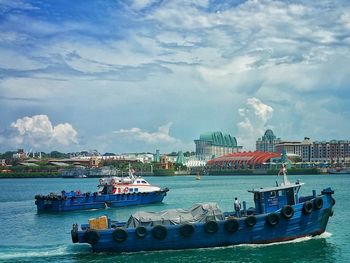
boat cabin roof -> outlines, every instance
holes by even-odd
[[[287,189],[300,187],[301,186],[305,184],[303,183],[298,182],[290,184],[286,185],[283,185],[271,187],[256,189],[248,190],[248,192],[257,193],[261,193],[275,191]]]

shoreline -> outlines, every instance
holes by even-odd
[[[12,175],[0,175],[0,180],[3,179],[25,179],[46,178],[50,178],[55,179],[59,178],[64,179],[83,179],[100,178],[100,176],[95,176],[82,178],[68,177],[64,177],[57,175],[47,174],[49,175],[14,175],[10,174]],[[222,173],[222,174],[216,173],[218,174],[211,174],[201,175],[201,177],[212,177],[223,176],[227,177],[242,176],[246,177],[253,176],[278,176],[275,174],[270,173],[258,174],[254,173],[250,174],[241,173],[227,174]],[[189,176],[193,177],[197,176],[194,174],[188,174],[184,175],[146,175],[142,177],[189,177]],[[332,175],[329,173],[292,173],[287,175],[311,175],[309,176],[316,175]]]

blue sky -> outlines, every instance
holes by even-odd
[[[239,144],[247,150],[254,149],[255,140],[268,128],[284,140],[302,140],[305,135],[314,140],[349,139],[350,100],[350,1],[267,1],[263,0],[241,1],[178,0],[171,1],[133,0],[117,1],[108,0],[94,1],[76,0],[38,1],[0,0],[0,152],[21,148],[42,151],[59,150],[64,152],[96,149],[102,152],[163,151],[194,150],[194,140],[202,133],[210,131],[222,131],[236,136]]]

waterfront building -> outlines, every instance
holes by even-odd
[[[275,152],[275,145],[281,142],[281,139],[276,137],[271,129],[267,129],[269,130],[266,130],[263,136],[256,141],[256,151],[269,152]]]
[[[335,164],[341,164],[350,163],[350,141],[346,140],[332,140],[330,141],[316,141],[311,145],[310,150],[310,161],[315,162]]]
[[[199,167],[204,167],[206,165],[206,161],[202,160],[198,160],[195,156],[192,156],[188,158],[185,163],[186,167],[190,168]]]
[[[288,155],[296,155],[301,156],[302,150],[302,146],[301,142],[297,141],[282,141],[284,142],[279,142],[279,143],[275,145],[275,152],[281,154],[284,152]]]
[[[92,156],[90,159],[90,165],[88,166],[93,167],[99,167],[101,164],[101,159],[99,158],[96,157],[98,156]]]
[[[311,151],[313,143],[308,137],[304,137],[304,139],[301,143],[301,161],[304,162],[311,162]]]
[[[201,134],[199,139],[195,140],[194,141],[196,145],[196,156],[198,160],[202,160],[206,161],[216,157],[222,156],[226,154],[241,152],[242,146],[238,146],[236,138],[228,134],[224,134],[221,132],[209,132],[207,133]]]
[[[156,153],[154,157],[154,161],[159,163],[160,161],[160,152],[157,148]]]
[[[281,153],[285,150],[288,156],[296,155],[300,156],[302,162],[322,163],[329,164],[344,164],[350,162],[350,141],[346,140],[317,141],[312,142],[309,137],[305,137],[302,142],[282,142],[276,145],[275,148],[277,153]]]
[[[160,165],[159,163],[160,168],[168,170],[166,169],[172,169],[174,165],[174,161],[170,161],[169,156],[165,155],[161,155],[163,156],[160,156]]]
[[[176,161],[177,164],[181,164],[184,165],[185,163],[185,159],[184,155],[182,151],[179,151],[177,156]]]
[[[207,162],[207,167],[210,169],[258,169],[269,168],[271,163],[281,159],[281,154],[270,152],[253,151],[255,152],[244,152],[228,154],[211,160]]]

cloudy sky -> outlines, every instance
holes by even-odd
[[[65,152],[96,149],[102,152],[162,151],[195,150],[194,140],[203,132],[218,131],[232,134],[245,149],[254,149],[255,141],[270,127],[278,137],[287,140],[302,140],[305,135],[315,140],[350,139],[350,2],[346,0],[293,1],[237,0],[174,0],[170,1],[152,0],[104,0],[96,1],[74,0],[40,1],[30,0],[0,0],[0,152],[20,148],[45,151],[58,150]]]

